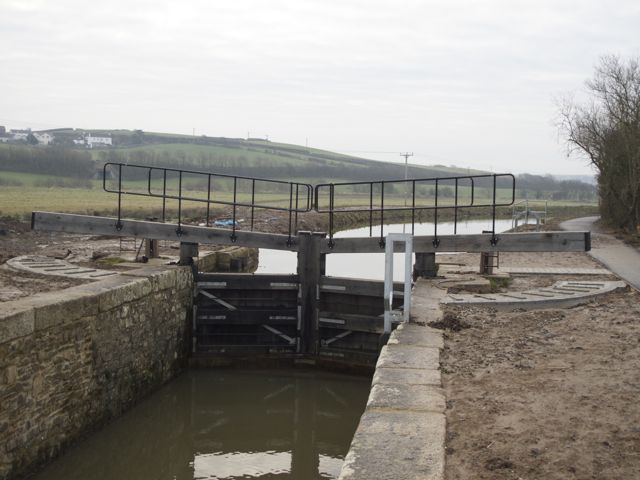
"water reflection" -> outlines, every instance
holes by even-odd
[[[303,480],[336,478],[366,402],[370,380],[365,378],[313,372],[265,371],[259,372],[201,370],[184,374],[105,428],[78,445],[35,478],[41,480],[56,480],[79,478],[102,480],[129,479],[298,479]]]

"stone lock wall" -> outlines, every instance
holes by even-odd
[[[174,376],[184,364],[190,348],[188,339],[193,285],[191,270],[185,267],[163,268],[148,267],[98,282],[0,304],[0,479],[17,477],[55,456],[68,444],[117,415]]]
[[[231,246],[217,251],[204,253],[198,260],[198,270],[204,272],[254,272],[258,266],[258,249],[238,246]]]

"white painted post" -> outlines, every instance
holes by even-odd
[[[388,234],[386,239],[385,250],[385,266],[384,289],[384,334],[391,334],[393,299],[393,239],[389,237],[393,234]]]
[[[403,319],[405,323],[409,322],[411,310],[411,299],[412,277],[413,240],[413,235],[407,235],[405,241],[405,258],[404,281],[404,302]]]
[[[405,246],[405,264],[404,287],[404,302],[403,321],[408,322],[410,318],[411,302],[412,270],[413,238],[411,234],[389,233],[386,238],[385,251],[385,268],[384,291],[384,303],[385,307],[384,318],[384,334],[390,334],[393,317],[393,255],[395,242],[404,242]]]

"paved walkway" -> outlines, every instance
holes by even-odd
[[[556,267],[516,267],[504,266],[506,267],[501,267],[495,272],[500,273],[523,274],[543,274],[552,275],[562,274],[581,275],[608,275],[612,273],[608,270],[603,268],[578,268]]]
[[[449,293],[441,303],[459,305],[487,305],[497,308],[519,308],[532,309],[568,307],[589,302],[596,296],[627,288],[625,282],[619,281],[559,281],[549,287],[540,288],[523,291],[511,291],[503,293],[471,294],[457,294]]]
[[[376,367],[369,398],[341,470],[339,480],[368,480],[372,479],[391,480],[442,480],[444,476],[446,423],[445,410],[446,406],[440,371],[440,351],[444,345],[442,331],[427,327],[426,323],[441,319],[440,299],[447,293],[427,279],[419,279],[412,293],[412,322],[398,326],[392,333],[387,344],[382,349]]]
[[[596,242],[592,241],[592,248],[589,254],[604,265],[610,270],[626,281],[636,289],[640,290],[640,252],[617,239],[614,236],[597,231],[593,224],[600,217],[584,217],[571,220],[561,223],[560,227],[565,230],[592,231],[593,241],[599,237],[604,241]]]
[[[121,273],[117,271],[87,268],[71,264],[63,260],[53,258],[44,256],[26,255],[10,259],[6,263],[10,268],[31,273],[61,277],[97,280],[110,276],[114,276]]]

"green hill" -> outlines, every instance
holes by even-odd
[[[91,130],[92,135],[111,136],[114,146],[89,150],[92,159],[102,163],[109,161],[157,165],[166,167],[204,170],[219,173],[243,175],[277,179],[295,179],[317,183],[321,181],[399,179],[404,178],[404,164],[378,161],[317,149],[256,139],[248,139],[168,134],[151,132],[116,130]],[[408,174],[414,178],[436,177],[484,173],[474,170],[435,166],[410,166]],[[82,148],[73,145],[73,140],[82,136],[83,130],[58,129],[49,131],[55,135],[58,145],[75,149]]]
[[[55,136],[55,145],[45,147],[14,143],[10,144],[0,143],[0,215],[28,214],[31,210],[82,211],[93,212],[110,210],[113,204],[113,195],[102,190],[102,167],[107,162],[149,165],[222,174],[319,184],[346,181],[369,181],[403,179],[405,172],[404,164],[377,161],[318,149],[263,140],[179,135],[123,130],[90,130],[93,136],[111,136],[113,146],[90,149],[73,143],[89,132],[75,129],[58,129],[49,132]],[[516,198],[549,199],[559,202],[592,203],[596,198],[595,186],[573,181],[556,181],[550,176],[518,175]],[[482,174],[488,172],[439,166],[422,166],[410,165],[407,176],[414,179]],[[364,204],[369,202],[369,189],[357,186],[343,191],[348,202]],[[184,187],[200,196],[207,190],[207,179],[200,176],[186,176]],[[212,184],[217,196],[227,201],[232,201],[233,183],[217,178]],[[476,203],[482,203],[491,196],[491,180],[475,182]],[[431,201],[435,194],[435,182],[420,182],[416,184],[416,196]],[[391,201],[404,202],[405,187],[400,183],[386,186],[385,194]],[[136,170],[137,176],[127,177],[127,188],[147,190],[146,172]],[[443,202],[452,202],[455,183],[441,181],[437,199]],[[511,198],[511,182],[500,181],[497,194],[499,199]],[[151,200],[133,196],[129,201],[135,200],[131,205],[142,212],[149,207]],[[178,189],[177,178],[169,178],[167,184],[169,191]],[[460,182],[460,196],[469,195],[468,183]],[[240,183],[237,188],[246,190],[248,186]],[[265,198],[271,198],[272,193],[264,191]]]

